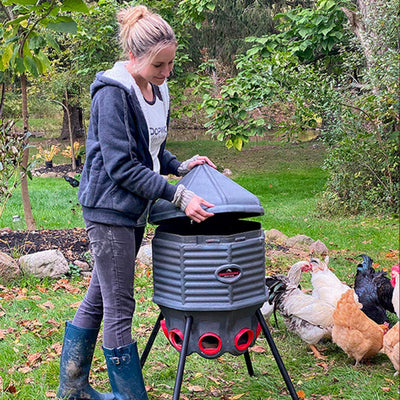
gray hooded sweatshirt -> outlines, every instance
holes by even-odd
[[[154,164],[149,149],[149,131],[137,92],[132,84],[132,78],[125,68],[121,68],[121,63],[117,63],[111,70],[98,73],[90,89],[92,98],[91,113],[86,145],[86,158],[80,181],[78,196],[83,212],[83,217],[90,221],[112,225],[137,226],[150,201],[162,198],[171,201],[177,188],[160,175],[178,174],[178,167],[182,164],[165,147],[165,139],[158,153],[159,173],[153,171]],[[169,104],[168,94],[165,83],[163,88],[153,85],[153,92],[165,103],[167,117],[166,126],[169,122]]]

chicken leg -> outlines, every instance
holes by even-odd
[[[322,355],[320,351],[317,349],[315,345],[310,344],[309,346],[313,353],[315,357],[322,360],[326,360],[327,358],[326,356]]]

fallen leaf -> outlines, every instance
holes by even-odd
[[[17,369],[18,371],[19,372],[24,374],[28,374],[27,373],[32,371],[32,368],[28,366],[23,366],[25,367],[21,367]]]
[[[27,294],[28,292],[27,288],[14,288],[17,294],[16,299],[19,300],[23,300],[27,298]]]
[[[242,394],[239,394],[229,398],[231,400],[236,400],[240,398],[246,394],[244,393],[240,393]]]
[[[316,365],[320,366],[325,369],[328,367],[328,364],[324,362],[317,362]]]
[[[47,391],[45,394],[47,398],[56,398],[56,392],[54,391]]]
[[[298,397],[300,398],[298,399],[305,399],[305,392],[303,390],[299,390],[296,392]]]
[[[4,329],[0,329],[0,340],[4,339],[7,334],[10,334],[14,332],[15,330],[16,329],[9,327],[11,328]]]
[[[42,357],[40,353],[36,353],[28,355],[28,365],[30,365],[32,366],[41,362],[42,361]]]
[[[47,288],[41,287],[38,285],[36,285],[36,288],[40,291],[38,292],[45,293],[47,292]]]
[[[258,353],[262,353],[266,352],[266,349],[263,347],[259,345],[258,345],[251,347],[250,350],[255,352]]]
[[[207,376],[208,379],[212,380],[215,384],[219,385],[221,384],[220,379],[216,378],[212,376]]]
[[[81,290],[71,285],[67,279],[59,279],[52,287],[54,291],[61,289],[68,292],[73,294],[77,294],[81,292]]]
[[[395,383],[392,379],[386,378],[384,378],[390,385],[394,385]]]
[[[4,389],[4,392],[15,393],[17,392],[17,390],[14,384],[11,383],[11,384]]]
[[[39,307],[46,310],[47,309],[54,309],[55,306],[54,305],[51,301],[47,301],[47,302],[40,304],[37,306]]]
[[[388,387],[381,387],[382,391],[387,392],[391,391],[390,390],[390,388]]]
[[[54,319],[50,319],[45,322],[49,324],[50,324],[56,327],[60,327],[61,325],[62,324]]]
[[[54,343],[51,347],[56,353],[57,355],[61,355],[62,350],[62,346],[61,343],[58,342]]]
[[[388,258],[394,258],[398,256],[399,252],[398,250],[396,251],[397,250],[393,250],[389,251],[388,253],[386,253],[385,257]]]
[[[205,389],[203,387],[196,385],[189,385],[188,388],[189,391],[200,392],[201,392]]]

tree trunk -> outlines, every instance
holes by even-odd
[[[28,188],[27,175],[26,173],[23,173],[21,177],[21,190],[23,206],[25,222],[26,224],[27,230],[36,230],[35,221],[32,212]],[[25,74],[21,74],[21,79],[22,108],[23,127],[25,135],[29,130],[28,114],[27,103],[27,79]],[[29,160],[29,147],[27,146],[23,153],[22,168],[26,170]],[[26,139],[27,143],[30,139]]]
[[[63,121],[62,129],[60,136],[60,140],[64,140],[69,139],[70,133],[70,129],[69,124],[71,124],[71,128],[73,135],[73,141],[77,138],[82,138],[84,133],[83,122],[83,114],[81,106],[73,105],[69,104],[68,100],[65,97],[62,102],[64,106]],[[66,107],[69,109],[67,113]],[[69,113],[70,118],[67,117]]]
[[[359,40],[363,50],[368,68],[372,68],[376,67],[376,54],[382,54],[386,52],[387,48],[385,39],[379,31],[377,26],[380,22],[379,17],[381,13],[382,5],[383,0],[357,0],[357,7],[358,11],[353,11],[343,7],[340,9],[346,14],[352,30]]]
[[[74,149],[74,137],[72,127],[71,119],[71,115],[69,111],[69,99],[68,92],[66,89],[64,94],[65,98],[64,100],[66,104],[64,106],[65,111],[67,115],[67,119],[69,136],[71,149],[71,153],[72,171],[76,171],[76,157]]]
[[[0,109],[0,118],[4,117],[3,116],[4,103],[5,97],[5,83],[3,82],[2,81],[1,86]]]

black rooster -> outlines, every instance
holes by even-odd
[[[73,187],[77,187],[79,186],[79,182],[78,180],[67,175],[64,175],[63,178]]]
[[[354,289],[362,306],[362,310],[367,316],[378,324],[389,323],[385,307],[381,302],[378,293],[378,288],[377,284],[382,280],[382,275],[380,272],[376,272],[372,265],[373,261],[369,256],[362,254],[363,262],[357,266],[357,272],[355,278]],[[382,294],[385,298],[383,294],[385,290],[382,290]]]
[[[386,275],[388,274],[384,271],[376,271],[374,278],[373,277],[373,282],[377,288],[377,292],[379,301],[382,306],[388,311],[394,313],[395,311],[393,306],[392,299],[394,289],[389,278]]]

